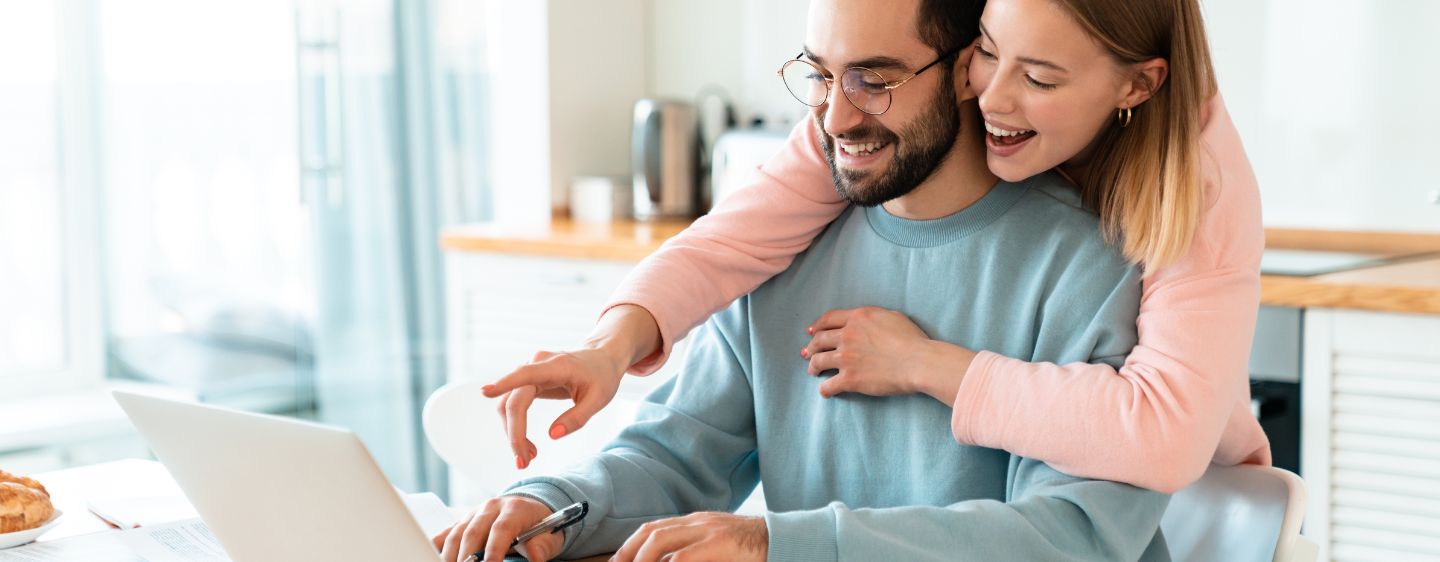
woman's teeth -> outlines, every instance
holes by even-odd
[[[1035,132],[1032,130],[1021,130],[1013,131],[1002,129],[987,122],[985,124],[986,131],[994,136],[1003,138],[1005,137],[1018,136]]]
[[[863,156],[868,155],[888,145],[888,142],[870,142],[872,143],[854,144],[841,144],[841,149],[848,154],[854,156]]]

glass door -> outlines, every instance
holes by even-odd
[[[176,387],[203,401],[252,411],[314,417],[315,328],[309,318],[316,291],[307,269],[313,261],[310,226],[301,203],[297,173],[296,82],[293,8],[288,0],[195,3],[185,0],[96,0],[86,3],[99,35],[94,96],[101,115],[97,151],[101,165],[103,277],[107,307],[107,363],[110,376]]]
[[[482,89],[474,45],[482,44],[474,13],[446,25],[470,66],[451,65],[439,45],[434,3],[385,0],[255,0],[195,3],[184,0],[92,0],[98,34],[97,103],[102,112],[100,142],[109,376],[174,386],[204,401],[254,411],[302,417],[351,429],[360,435],[395,485],[444,493],[443,469],[424,444],[418,416],[423,400],[444,381],[444,327],[438,236],[442,223],[478,219],[488,206],[482,144],[484,101],[463,96]]]

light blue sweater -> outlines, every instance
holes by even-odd
[[[966,210],[931,222],[900,219],[879,208],[852,208],[840,216],[789,269],[711,319],[694,337],[682,372],[647,398],[634,422],[597,457],[561,475],[523,480],[506,493],[529,495],[555,508],[588,499],[591,511],[583,523],[566,530],[564,558],[614,551],[643,522],[699,511],[733,511],[763,479],[770,561],[981,560],[1168,560],[1158,526],[1169,496],[1122,484],[1069,477],[1041,463],[997,450],[956,444],[949,431],[950,409],[928,396],[872,397],[852,394],[824,400],[798,351],[809,340],[804,328],[826,310],[871,305],[903,311],[933,338],[1030,361],[1119,363],[1135,343],[1140,273],[1100,239],[1096,216],[1080,208],[1077,195],[1054,176],[1044,175],[1019,184],[1001,183]]]

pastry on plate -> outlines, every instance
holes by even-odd
[[[42,485],[33,479],[15,476],[0,470],[0,533],[8,533],[27,530],[41,526],[51,518],[54,513],[54,508],[50,500],[48,492]]]
[[[15,475],[0,469],[0,482],[11,482],[20,484],[30,488],[36,489],[45,494],[48,498],[49,494],[47,489],[36,480],[26,477]]]

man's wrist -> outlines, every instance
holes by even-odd
[[[768,551],[769,533],[768,528],[765,518],[760,516],[745,516],[744,518],[750,524],[749,528],[749,532],[745,533],[740,542],[742,547],[745,549],[763,556]]]

